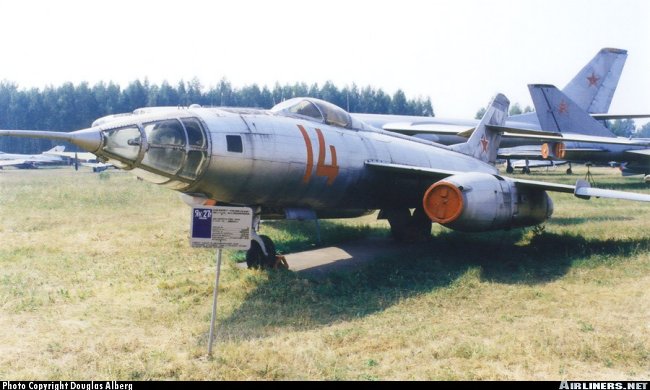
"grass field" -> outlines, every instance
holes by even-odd
[[[135,379],[230,380],[267,379],[341,379],[362,380],[417,379],[648,380],[650,373],[650,204],[599,199],[588,201],[554,193],[555,215],[541,228],[482,234],[461,234],[436,226],[431,243],[416,245],[398,258],[380,257],[370,265],[314,281],[289,271],[248,271],[234,266],[241,253],[226,252],[219,295],[218,337],[213,358],[206,358],[214,273],[214,250],[192,249],[188,245],[189,209],[174,192],[138,180],[123,171],[97,174],[66,169],[6,170],[0,172],[0,378],[15,380]],[[323,222],[323,238],[326,245],[363,237],[388,237],[386,222],[370,218]],[[312,224],[266,223],[263,229],[284,252],[311,248],[315,237]],[[615,169],[594,169],[596,181],[603,187],[649,192],[639,178],[622,178]],[[561,171],[533,174],[532,178],[571,183],[585,173],[579,170],[569,178]]]

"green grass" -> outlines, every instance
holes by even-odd
[[[552,194],[556,214],[543,227],[481,234],[463,234],[435,226],[431,242],[410,247],[396,255],[387,252],[368,265],[313,280],[290,271],[248,271],[235,266],[243,257],[240,252],[226,251],[219,294],[218,337],[213,358],[206,357],[215,261],[214,251],[188,247],[188,209],[174,192],[142,182],[121,171],[101,175],[57,169],[28,171],[0,170],[0,175],[0,377],[15,380],[99,379],[341,379],[364,380],[407,379],[473,380],[478,379],[618,379],[645,380],[650,374],[650,270],[649,205],[603,199],[584,201],[565,194]],[[324,246],[366,237],[388,239],[387,224],[372,217],[321,222]],[[316,237],[314,223],[266,222],[262,229],[284,253],[314,248]],[[595,179],[602,187],[648,192],[638,178],[622,178],[611,169],[594,169]],[[580,174],[568,177],[559,171],[535,174],[530,178],[572,183]]]

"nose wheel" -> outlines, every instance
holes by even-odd
[[[274,268],[276,261],[276,250],[273,241],[268,236],[260,235],[252,240],[250,249],[246,253],[246,261],[248,268],[259,269],[263,269]]]

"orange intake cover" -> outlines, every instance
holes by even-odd
[[[566,152],[566,148],[564,144],[565,143],[559,142],[554,145],[554,151],[555,157],[561,159],[565,157]]]
[[[449,223],[455,221],[460,215],[463,209],[463,197],[461,191],[454,185],[447,182],[441,181],[434,184],[427,189],[423,198],[423,207],[425,212],[432,221],[441,224]]]
[[[548,143],[543,143],[541,147],[541,154],[544,159],[547,159],[549,156],[549,147]]]

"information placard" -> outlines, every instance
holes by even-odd
[[[251,240],[251,232],[253,213],[252,209],[245,207],[203,206],[192,208],[190,232],[190,243],[192,247],[228,249],[246,250],[250,248]]]

